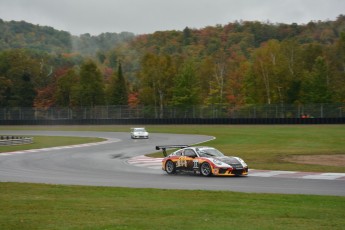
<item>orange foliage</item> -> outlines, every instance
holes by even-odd
[[[37,90],[37,95],[34,101],[34,107],[37,108],[49,108],[55,105],[55,99],[54,97],[55,87],[52,85],[47,86],[47,87],[40,89]]]
[[[128,103],[129,107],[134,108],[138,106],[140,102],[138,96],[139,94],[136,92],[132,92],[134,93],[130,93],[128,96]]]

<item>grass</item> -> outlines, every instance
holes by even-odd
[[[291,155],[322,155],[345,154],[345,125],[298,125],[286,126],[282,125],[262,126],[244,126],[246,125],[234,126],[219,125],[217,126],[177,126],[164,128],[160,127],[154,131],[161,131],[158,129],[163,129],[167,132],[173,132],[172,130],[179,130],[174,132],[182,133],[209,135],[215,136],[216,139],[206,143],[206,145],[214,146],[228,155],[232,155],[239,156],[245,160],[251,168],[260,169],[285,170],[298,171],[325,172],[345,172],[345,164],[343,167],[335,166],[327,166],[303,164],[289,163],[283,159]],[[161,157],[161,153],[156,153],[149,156]]]
[[[153,229],[189,229],[286,229],[342,229],[345,225],[345,197],[297,195],[255,194],[219,191],[198,191],[118,188],[33,184],[11,183],[0,183],[0,229]]]
[[[105,139],[100,138],[82,137],[71,137],[51,136],[30,136],[34,138],[34,143],[30,144],[21,145],[9,146],[0,146],[0,153],[3,152],[8,152],[24,150],[31,149],[36,149],[53,147],[71,145],[72,145],[97,142],[105,140]]]

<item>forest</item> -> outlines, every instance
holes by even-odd
[[[288,24],[252,21],[236,21],[224,25],[206,26],[202,28],[186,28],[181,31],[158,31],[154,33],[137,35],[129,32],[113,33],[105,33],[95,36],[88,34],[75,36],[65,31],[58,31],[51,27],[35,25],[22,21],[4,21],[0,19],[0,107],[33,107],[37,108],[124,105],[134,108],[143,105],[162,107],[169,106],[184,108],[194,105],[223,105],[234,108],[250,104],[283,104],[345,103],[345,15],[340,15],[333,21],[312,21],[306,24]]]

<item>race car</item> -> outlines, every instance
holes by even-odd
[[[218,176],[244,176],[248,175],[248,166],[241,158],[233,156],[226,156],[221,152],[213,147],[201,146],[175,145],[166,145],[162,146],[156,146],[156,150],[162,150],[165,157],[162,161],[162,170],[166,171],[169,174],[174,174],[178,172],[194,172],[194,174],[200,174],[204,176],[209,176],[213,175]],[[180,148],[167,156],[166,150],[170,148]]]
[[[146,130],[145,128],[131,128],[131,138],[134,139],[141,139],[139,138],[149,139],[149,134]]]

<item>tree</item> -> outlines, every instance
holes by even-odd
[[[198,80],[196,76],[196,72],[195,67],[193,61],[190,60],[183,64],[183,65],[181,69],[177,75],[174,79],[174,85],[173,92],[172,105],[178,107],[183,108],[187,108],[191,106],[191,105],[195,105],[199,104],[200,100],[199,94],[200,92],[199,84]]]
[[[284,61],[281,68],[284,68],[284,73],[281,77],[279,81],[285,84],[281,84],[280,86],[283,92],[284,102],[289,103],[295,103],[300,102],[301,85],[303,74],[303,63],[301,55],[302,55],[302,51],[300,46],[296,40],[297,39],[289,39],[281,42],[280,46],[280,50],[283,56]]]
[[[57,79],[56,89],[55,96],[57,105],[64,106],[73,106],[79,104],[77,103],[78,99],[77,92],[80,80],[74,69],[69,69],[68,71]]]
[[[127,105],[128,103],[128,98],[127,85],[122,72],[122,66],[120,62],[119,64],[117,73],[113,75],[113,78],[111,82],[110,90],[110,94],[109,103],[113,105]]]
[[[209,92],[207,97],[205,101],[206,104],[216,104],[220,105],[224,103],[225,103],[225,91],[226,79],[228,72],[228,63],[227,58],[224,52],[220,52],[215,55],[215,56],[213,60],[214,61],[213,66],[213,74],[211,75],[209,80],[210,84]]]
[[[40,89],[37,89],[37,95],[35,99],[34,100],[34,107],[37,108],[49,108],[55,105],[56,104],[54,95],[55,91],[55,86],[52,84]]]
[[[191,31],[187,26],[183,31],[183,45],[188,46],[186,45],[190,45],[192,41],[191,35]]]
[[[226,88],[227,102],[234,108],[241,106],[246,103],[246,87],[245,83],[246,75],[250,67],[250,63],[246,60],[244,56],[238,56],[234,54],[231,59],[230,63],[231,69],[231,71],[229,71],[227,83]]]
[[[15,96],[13,102],[12,106],[21,107],[33,107],[33,104],[36,94],[33,84],[31,80],[32,76],[28,73],[24,73],[21,77],[22,81],[18,82],[18,84],[12,90]]]
[[[281,80],[286,73],[283,67],[287,65],[283,63],[283,59],[281,53],[279,41],[275,40],[271,40],[266,43],[264,43],[254,52],[253,69],[254,79],[259,82],[256,84],[258,96],[260,97],[264,96],[267,104],[271,104],[274,98],[276,99],[276,102],[281,101],[282,94],[281,93],[281,89],[283,88]]]
[[[0,106],[4,107],[7,106],[9,95],[9,91],[12,85],[12,82],[10,80],[0,76]]]
[[[332,100],[332,93],[329,87],[329,71],[326,63],[324,58],[322,57],[318,57],[315,62],[315,64],[311,72],[309,73],[307,81],[303,82],[304,96],[304,102],[309,103],[330,103]]]
[[[171,91],[173,83],[173,79],[176,74],[176,68],[172,59],[169,55],[156,55],[149,53],[143,57],[141,64],[142,68],[139,75],[141,88],[140,95],[140,99],[145,103],[159,107],[159,111],[155,108],[155,116],[161,118],[163,117],[163,107],[168,104],[171,97]]]
[[[331,60],[330,63],[331,67],[333,71],[333,78],[331,82],[330,81],[330,86],[334,93],[334,95],[333,99],[337,102],[345,102],[345,32],[341,32],[340,36],[336,43],[331,48],[328,53],[328,57],[329,55]],[[343,20],[345,20],[345,16],[343,16]]]
[[[3,105],[4,104],[11,107],[21,106],[26,107],[33,107],[33,101],[36,95],[34,80],[38,76],[40,75],[40,66],[38,61],[27,51],[19,49],[15,49],[6,51],[0,54],[0,76],[2,76],[4,85],[0,87],[5,94]]]
[[[90,60],[88,60],[81,66],[80,73],[80,81],[78,99],[78,104],[81,106],[90,106],[103,105],[105,100],[104,96],[104,86],[101,73],[94,62]]]

